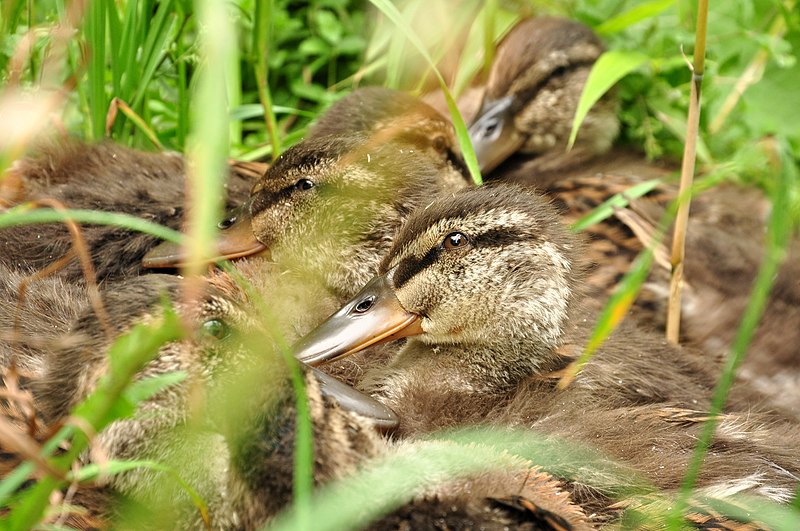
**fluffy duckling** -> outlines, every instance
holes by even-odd
[[[33,155],[16,162],[6,178],[20,183],[22,191],[7,204],[53,198],[69,208],[97,210],[130,214],[178,230],[182,224],[185,204],[186,179],[185,159],[177,153],[151,153],[135,150],[109,142],[90,144],[72,140],[61,144],[43,146]],[[82,225],[98,279],[109,280],[132,277],[142,272],[140,262],[144,254],[159,243],[157,237],[121,228],[98,225]],[[0,264],[13,269],[42,269],[71,251],[72,239],[65,225],[60,224],[40,224],[0,229]],[[231,162],[227,185],[227,208],[232,208],[244,201],[254,181],[253,175],[259,172],[258,163]],[[83,272],[78,261],[73,259],[56,273],[66,280],[75,281],[83,278]]]
[[[186,339],[165,344],[157,355],[136,377],[140,380],[182,370],[186,377],[139,404],[134,416],[115,421],[94,438],[94,451],[84,456],[87,461],[99,454],[111,459],[152,459],[185,467],[181,476],[207,500],[215,527],[229,528],[239,521],[238,499],[229,495],[244,479],[229,475],[229,459],[244,457],[231,454],[224,435],[230,412],[202,406],[203,397],[217,397],[239,380],[246,364],[250,375],[258,374],[262,413],[252,421],[266,429],[263,422],[287,422],[283,414],[276,419],[269,416],[276,404],[293,397],[287,370],[260,334],[256,348],[247,333],[259,329],[246,294],[227,275],[219,273],[208,279],[205,297],[194,303],[177,302],[182,279],[168,275],[147,275],[117,284],[109,284],[102,296],[112,334],[108,335],[100,325],[100,319],[86,302],[66,334],[68,338],[37,351],[39,369],[26,384],[34,400],[36,414],[43,426],[54,426],[66,418],[73,407],[89,395],[108,369],[108,351],[112,340],[138,322],[158,319],[165,297],[174,300],[179,313],[199,328]],[[334,438],[342,447],[331,461],[317,471],[320,482],[328,478],[328,469],[343,475],[360,456],[357,438],[379,440],[374,427],[395,425],[395,415],[383,405],[317,371],[308,370],[305,384],[315,390],[318,400],[341,405],[370,430],[353,431],[343,422]],[[85,492],[95,507],[98,495],[103,500],[115,492],[156,507],[160,498],[176,503],[170,516],[182,523],[181,528],[195,528],[203,523],[181,488],[152,470],[142,469],[115,476]],[[280,451],[290,452],[293,447],[276,441],[273,454],[257,456],[265,462],[279,462]],[[289,489],[275,495],[285,503],[291,498],[291,471],[283,480]],[[32,304],[37,294],[47,305],[50,301],[49,290],[40,289],[30,294]],[[19,358],[32,352],[15,343],[11,345]],[[293,430],[276,429],[271,436],[280,440]],[[60,284],[63,280],[49,277],[42,283]],[[100,504],[104,517],[115,512]],[[291,454],[282,468],[292,470]],[[213,412],[198,418],[198,411]],[[185,428],[191,423],[197,423],[195,430]],[[251,472],[251,462],[241,472]],[[342,459],[349,452],[349,461]]]
[[[287,233],[305,218],[316,218],[319,226],[326,215],[329,222],[346,215],[362,226],[371,225],[373,229],[359,237],[377,242],[374,251],[380,253],[398,225],[398,219],[429,196],[462,188],[469,183],[468,172],[461,156],[452,126],[443,116],[416,98],[398,91],[374,87],[356,90],[333,105],[312,128],[307,139],[286,151],[254,186],[249,200],[219,224],[223,259],[259,254],[279,242],[301,237],[306,244],[308,257],[317,268],[337,267],[332,251],[317,253],[309,239],[315,237],[313,233],[302,234],[304,229]],[[147,255],[143,262],[146,267],[172,267],[184,260],[183,250],[171,243],[164,243]],[[316,202],[325,210],[323,205],[343,200],[339,214],[314,215]],[[375,192],[370,209],[361,212],[357,209],[365,204],[363,196],[348,203],[347,196],[368,193]],[[348,204],[355,208],[347,213]]]
[[[488,173],[517,151],[526,157],[522,165],[497,170],[506,175],[512,173],[526,176],[540,186],[557,177],[564,167],[576,165],[608,150],[618,133],[619,125],[616,115],[616,99],[611,93],[596,103],[585,119],[572,149],[567,153],[566,147],[579,98],[593,64],[604,51],[604,46],[589,28],[575,21],[549,17],[538,17],[521,21],[500,43],[487,81],[482,104],[469,130],[482,172]]]
[[[673,489],[679,485],[707,409],[717,367],[707,356],[669,346],[664,340],[628,327],[616,333],[563,392],[554,387],[560,373],[580,352],[596,319],[578,310],[581,244],[559,223],[551,207],[531,192],[513,186],[490,186],[437,200],[409,217],[381,265],[379,274],[341,309],[295,347],[300,360],[315,364],[343,356],[372,344],[407,336],[408,340],[388,365],[367,374],[361,386],[399,414],[399,435],[415,435],[460,424],[489,422],[531,428],[578,443],[590,444],[639,471],[658,488]],[[754,411],[750,392],[743,390],[730,401],[743,412],[730,409],[721,423],[698,484],[708,493],[723,495],[747,491],[781,502],[791,500],[800,476],[800,459],[795,453],[800,428]],[[582,503],[606,499],[609,493],[575,477],[575,494]]]

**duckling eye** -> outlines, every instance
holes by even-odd
[[[444,137],[438,136],[433,139],[433,146],[435,150],[441,153],[445,152],[447,149],[447,143]]]
[[[230,228],[237,220],[237,216],[231,216],[225,219],[224,219],[218,223],[218,227],[220,230],[224,230]]]
[[[486,121],[483,128],[483,134],[485,138],[492,138],[495,134],[495,133],[499,126],[499,122],[495,117]]]
[[[202,323],[202,328],[203,332],[210,336],[220,340],[226,338],[229,334],[229,330],[227,325],[223,321],[216,319],[211,319]]]
[[[359,302],[354,308],[355,313],[364,313],[368,311],[373,305],[375,301],[375,296],[370,295]]]
[[[441,246],[448,250],[467,247],[466,246],[470,243],[468,237],[462,233],[458,232],[454,232],[447,235],[444,239]]]
[[[310,189],[314,187],[315,183],[313,181],[304,178],[297,181],[294,186],[295,189],[301,191],[305,191]]]

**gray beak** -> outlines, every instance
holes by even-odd
[[[485,101],[478,116],[469,128],[469,133],[482,173],[487,173],[496,167],[523,145],[524,138],[518,134],[514,126],[514,111],[512,107],[513,100],[510,96],[501,99],[488,102]]]

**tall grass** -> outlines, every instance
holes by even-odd
[[[431,39],[415,22],[431,0],[396,3],[374,0],[369,11],[357,2],[316,1],[300,7],[281,0],[244,1],[232,5],[206,0],[193,4],[174,0],[66,2],[62,0],[11,1],[0,9],[0,70],[4,84],[0,96],[0,172],[43,135],[62,126],[70,133],[95,141],[108,136],[127,145],[149,148],[155,143],[190,154],[193,204],[189,244],[198,262],[211,255],[225,158],[231,154],[248,159],[275,156],[302,137],[311,119],[361,80],[415,90],[431,89],[430,78],[445,92],[463,150],[477,183],[481,179],[454,99],[491,60],[494,42],[523,13],[555,12],[581,19],[603,35],[610,47],[593,72],[576,120],[615,82],[622,100],[623,142],[643,146],[650,157],[677,158],[683,146],[689,87],[679,45],[692,42],[693,3],[686,0],[653,0],[625,10],[614,0],[576,1],[558,7],[526,3],[508,10],[502,2],[465,2],[450,39]],[[800,186],[797,181],[797,161],[800,156],[797,109],[785,108],[785,115],[776,120],[769,103],[791,100],[800,78],[795,46],[800,40],[794,2],[772,3],[756,0],[711,7],[709,33],[710,48],[705,96],[709,117],[700,121],[700,171],[725,179],[747,182],[769,191],[773,204],[766,257],[714,402],[714,411],[720,410],[768,292],[775,268],[785,254],[786,240],[800,216]],[[311,440],[301,378],[294,372],[300,423],[295,484],[296,504],[275,523],[278,529],[307,528],[310,517],[327,523],[331,529],[349,527],[396,506],[430,483],[433,469],[445,475],[456,465],[465,471],[503,461],[502,450],[509,448],[570,478],[556,458],[565,447],[538,446],[534,434],[515,434],[513,441],[497,434],[475,433],[441,436],[455,441],[453,445],[432,446],[429,455],[401,455],[365,472],[357,481],[334,484],[310,498]],[[184,336],[168,311],[166,322],[135,330],[114,346],[130,364],[118,369],[73,413],[97,430],[131,412],[136,403],[171,382],[158,382],[137,395],[133,375],[164,342]],[[62,475],[50,475],[19,500],[13,494],[35,467],[29,460],[0,484],[0,503],[14,502],[6,523],[13,529],[26,529],[42,521],[52,492],[74,478],[91,479],[98,471],[90,466],[70,473],[74,459],[90,441],[73,425],[42,446],[43,455]],[[0,212],[0,227],[64,220],[119,225],[178,242],[180,235],[137,218],[81,211],[32,210],[25,206]],[[612,304],[598,325],[597,342],[624,314],[649,269],[650,255],[645,253],[636,263]],[[694,476],[715,426],[709,421],[672,516],[675,523],[689,505]],[[612,205],[648,192],[648,183],[592,214],[581,226],[613,213]],[[782,163],[776,168],[769,165],[770,154],[756,148],[766,136],[773,138]],[[109,108],[114,97],[128,104],[130,112],[107,124]],[[366,514],[352,488],[383,497]],[[450,71],[438,68],[450,47],[466,48]],[[39,111],[29,124],[21,117],[3,120],[24,103]],[[69,454],[54,459],[49,454],[65,436],[74,442]],[[420,70],[410,76],[404,64],[412,50],[424,59]],[[111,473],[163,463],[112,463]],[[799,527],[797,511],[785,514],[786,529]],[[475,463],[474,443],[492,448]],[[591,463],[595,456],[577,450],[568,456]],[[633,494],[644,496],[654,492],[645,484]],[[197,493],[190,492],[200,513],[205,509]],[[77,31],[65,39],[59,29],[75,27]],[[776,508],[755,509],[758,516]]]

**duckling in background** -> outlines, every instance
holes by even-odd
[[[240,257],[262,252],[284,239],[284,231],[293,224],[272,218],[303,209],[304,214],[291,214],[291,219],[301,219],[314,211],[313,204],[303,206],[319,193],[313,188],[318,180],[331,181],[331,173],[340,172],[336,184],[328,183],[323,187],[336,187],[342,199],[351,191],[355,193],[362,187],[375,186],[390,191],[392,186],[397,186],[398,193],[372,198],[386,204],[385,213],[370,211],[379,226],[383,217],[395,218],[412,208],[431,195],[463,188],[469,184],[469,174],[459,150],[452,125],[440,114],[416,98],[401,92],[383,88],[371,87],[356,90],[333,105],[311,129],[307,138],[284,153],[252,189],[250,199],[219,224],[221,245],[229,251],[222,258]],[[166,241],[144,257],[144,267],[173,267],[185,260],[183,249]],[[386,219],[386,233],[368,235],[377,241],[390,240],[398,222]],[[331,265],[322,253],[314,261],[324,267]],[[412,169],[416,159],[424,176],[417,178]],[[409,171],[409,183],[405,185],[401,171]],[[367,214],[357,214],[357,218],[367,223]],[[307,240],[314,235],[305,235],[307,246],[313,252],[313,247]],[[389,167],[392,162],[399,165],[395,172]]]
[[[341,357],[372,344],[405,336],[408,340],[388,366],[369,371],[360,386],[394,410],[400,418],[398,436],[412,436],[455,425],[487,422],[508,426],[521,426],[593,446],[639,471],[658,488],[671,490],[679,487],[706,411],[718,368],[707,356],[671,346],[664,340],[627,326],[615,333],[563,392],[554,388],[561,371],[582,351],[596,318],[580,309],[581,245],[557,220],[555,212],[541,198],[522,188],[500,185],[463,192],[434,202],[413,214],[401,229],[376,278],[295,348],[299,359],[314,364]],[[753,401],[758,395],[739,387],[731,398],[698,483],[705,493],[721,496],[747,491],[782,503],[791,500],[800,478],[800,457],[796,453],[800,428],[774,415],[756,412]],[[600,511],[610,495],[581,478],[573,479],[576,500]]]
[[[525,156],[524,161],[514,166],[498,168],[498,172],[506,176],[517,175],[541,187],[558,178],[565,167],[575,166],[609,150],[619,131],[616,97],[609,93],[595,104],[584,120],[575,143],[570,151],[566,149],[574,117],[583,87],[594,63],[605,50],[600,40],[588,27],[571,20],[549,17],[538,17],[519,22],[500,43],[486,84],[482,104],[469,130],[482,172],[489,173],[516,152]]]
[[[20,192],[5,203],[9,205],[48,198],[57,200],[68,208],[97,210],[130,214],[177,230],[182,225],[185,205],[186,178],[185,159],[177,153],[146,153],[108,142],[87,144],[73,139],[63,143],[42,146],[36,154],[16,162],[9,172],[11,180],[20,182]],[[122,228],[98,225],[82,225],[98,279],[105,280],[128,278],[141,274],[141,258],[160,241],[157,237]],[[61,223],[20,226],[0,230],[0,264],[18,270],[41,269],[56,261],[71,250],[72,238],[66,227]],[[227,207],[231,208],[245,200],[258,170],[258,163],[235,162],[231,164],[227,184]],[[55,273],[70,282],[82,280],[83,272],[77,260],[73,260]]]

